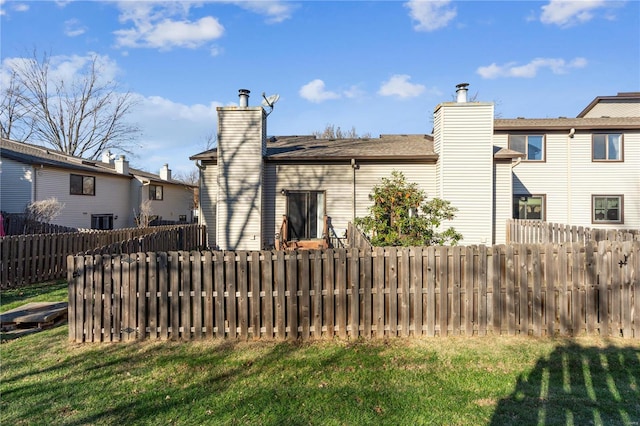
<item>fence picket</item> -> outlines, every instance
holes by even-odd
[[[237,264],[235,252],[226,252],[225,259],[225,269],[226,319],[228,330],[228,337],[235,340],[237,336],[237,315],[236,292],[237,283],[236,266]]]
[[[213,259],[214,267],[215,309],[214,317],[215,325],[215,334],[217,338],[225,338],[225,276],[224,271],[225,265],[224,256],[224,252],[216,252]]]
[[[410,249],[405,248],[400,251],[400,255],[398,258],[398,289],[399,293],[397,310],[398,308],[398,316],[400,321],[399,326],[399,335],[403,337],[409,337],[409,326],[410,322],[409,315],[409,290],[411,273],[410,268]]]
[[[202,277],[202,268],[204,263],[200,251],[191,251],[190,256],[193,260],[191,263],[192,288],[193,294],[192,301],[193,305],[192,312],[192,325],[194,329],[194,339],[201,340],[203,336],[203,296],[202,292],[203,288]]]
[[[288,335],[289,339],[296,340],[298,337],[298,318],[299,320],[298,309],[299,301],[297,293],[298,289],[297,283],[298,269],[297,251],[293,251],[287,256],[285,256],[286,266],[286,292],[288,293],[287,304],[287,321],[289,330]]]
[[[423,308],[424,304],[423,297],[423,251],[421,247],[416,247],[411,249],[411,259],[413,259],[411,271],[411,279],[410,288],[413,289],[413,336],[422,336],[423,332]],[[367,258],[365,254],[365,259]]]
[[[261,314],[260,310],[261,304],[260,281],[261,277],[260,263],[260,252],[251,252],[250,263],[250,290],[251,294],[250,301],[250,333],[253,339],[259,338],[261,334]]]
[[[203,263],[202,274],[204,298],[204,302],[203,325],[205,329],[205,337],[209,339],[213,338],[214,326],[214,298],[213,291],[214,293],[213,281],[214,277],[213,266],[213,255],[211,251],[205,251],[203,254]]]
[[[310,336],[310,274],[310,258],[308,250],[303,250],[300,252],[299,269],[299,275],[297,279],[299,284],[298,288],[300,292],[299,305],[299,324],[301,328],[301,332],[300,336],[305,340],[308,340]]]
[[[318,250],[314,250],[312,255],[313,259],[312,287],[313,291],[312,306],[312,322],[311,326],[313,330],[313,337],[318,338],[322,337],[323,311],[323,307],[322,303],[323,299],[322,288],[323,288],[322,271],[323,273],[322,264],[322,251]]]
[[[262,312],[263,317],[262,322],[265,330],[264,335],[270,339],[274,337],[274,316],[273,303],[274,293],[273,264],[273,253],[270,251],[264,251],[262,255],[264,260],[262,267],[262,290],[264,293]],[[320,296],[321,298],[321,292],[319,292]]]
[[[347,338],[347,299],[346,290],[347,270],[346,249],[338,249],[337,252],[338,257],[336,261],[335,276],[336,274],[336,295],[335,310],[337,331],[340,338]]]

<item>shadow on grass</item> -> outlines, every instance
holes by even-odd
[[[402,418],[411,413],[395,412],[395,407],[403,407],[392,398],[402,398],[402,388],[369,376],[368,370],[384,370],[383,359],[365,367],[359,364],[358,351],[345,345],[329,345],[321,350],[312,350],[304,343],[266,343],[256,351],[254,341],[247,352],[247,345],[229,342],[213,345],[162,342],[158,344],[96,345],[90,348],[74,346],[69,349],[58,349],[63,359],[53,359],[38,370],[9,372],[20,361],[12,360],[5,364],[2,385],[2,424],[38,424],[39,419],[48,419],[47,424],[81,425],[92,424],[271,424],[317,424],[317,419],[334,424],[355,421],[360,424],[380,423],[381,417]],[[366,390],[354,387],[352,382],[341,383],[335,378],[345,374],[363,374]],[[381,347],[366,349],[375,353],[386,349]],[[56,339],[67,337],[56,331]],[[5,404],[15,405],[10,411]]]
[[[491,425],[524,425],[528,424],[547,425],[584,424],[607,425],[640,425],[640,350],[636,347],[623,347],[611,345],[603,347],[586,347],[570,342],[558,346],[548,357],[538,361],[531,373],[518,379],[516,387],[512,394],[498,403]]]

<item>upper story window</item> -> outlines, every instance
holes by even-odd
[[[149,185],[149,199],[152,200],[163,200],[163,187],[160,185]]]
[[[545,195],[514,195],[513,200],[513,219],[539,220],[545,220]]]
[[[529,161],[545,161],[545,139],[544,135],[509,135],[509,148],[522,153],[525,154],[524,160]]]
[[[623,141],[622,134],[611,133],[609,134],[594,134],[592,138],[592,161],[623,161],[622,151],[623,153]]]
[[[623,195],[592,195],[592,221],[594,224],[601,223],[623,223],[623,218],[622,214],[623,208]]]
[[[87,176],[74,174],[70,174],[70,194],[75,195],[95,195],[95,177],[91,176]]]

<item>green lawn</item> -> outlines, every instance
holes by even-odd
[[[638,425],[640,421],[640,342],[587,338],[559,340],[510,337],[454,338],[439,339],[290,342],[151,342],[124,344],[72,344],[67,341],[67,326],[62,326],[1,344],[0,403],[0,425],[85,425],[89,424],[150,425],[180,424],[351,425],[381,424],[390,425],[494,425],[567,424]],[[43,297],[47,287],[23,292],[22,303]],[[62,295],[61,288],[54,286],[52,302]],[[2,311],[8,297],[2,292]]]

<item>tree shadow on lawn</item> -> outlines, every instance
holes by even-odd
[[[513,393],[498,403],[490,425],[564,425],[568,424],[585,425],[589,424],[602,425],[640,425],[640,349],[636,347],[623,347],[610,344],[605,347],[586,347],[570,341],[559,345],[547,358],[539,359],[530,375],[520,377]]]
[[[379,356],[379,365],[359,366],[358,351],[348,345],[328,345],[318,350],[309,350],[309,344],[294,342],[251,342],[250,346],[240,342],[204,343],[163,341],[156,344],[143,343],[57,346],[61,359],[52,359],[37,370],[16,369],[11,373],[12,365],[17,366],[17,359],[5,364],[2,385],[4,403],[15,407],[2,415],[3,424],[53,424],[75,425],[98,424],[278,424],[315,424],[318,414],[326,422],[341,424],[349,411],[362,410],[355,416],[367,424],[385,414],[396,415],[390,407],[385,413],[384,398],[391,392],[401,393],[397,388],[381,380],[368,391],[354,388],[353,382],[338,383],[331,380],[341,374],[357,374],[357,369],[384,369],[384,358]],[[346,397],[349,402],[332,411],[336,401]],[[385,350],[384,346],[368,348],[375,353]],[[309,405],[309,397],[319,402],[318,406]],[[55,332],[55,339],[65,338],[64,333]],[[365,376],[368,382],[376,380]]]

